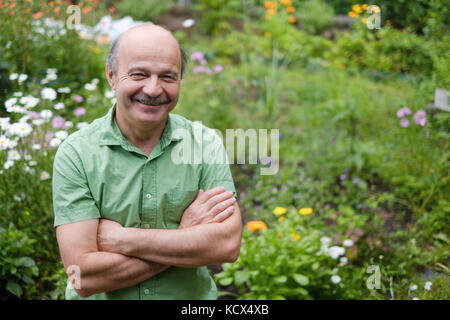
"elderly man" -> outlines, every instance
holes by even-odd
[[[241,215],[235,198],[236,194],[228,163],[219,161],[179,163],[173,160],[174,148],[188,138],[193,149],[203,151],[209,145],[217,158],[224,155],[223,143],[212,130],[200,125],[200,136],[192,121],[170,113],[177,103],[185,60],[184,53],[171,33],[160,26],[146,24],[126,30],[112,47],[106,66],[106,75],[109,83],[116,94],[117,102],[106,115],[68,137],[60,146],[55,156],[53,176],[53,193],[56,233],[63,263],[70,279],[66,291],[66,299],[217,299],[217,289],[206,267],[211,264],[235,261],[239,255],[242,227]],[[173,133],[181,131],[186,133],[178,136]]]

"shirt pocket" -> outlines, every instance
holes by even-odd
[[[173,229],[178,228],[181,219],[184,212],[195,199],[199,191],[195,189],[190,189],[174,188],[169,192],[168,201],[168,211],[166,216],[165,214],[165,220],[166,228]]]

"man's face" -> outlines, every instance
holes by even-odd
[[[129,124],[141,127],[146,124],[157,125],[165,121],[169,112],[174,108],[178,101],[181,76],[181,58],[177,43],[170,35],[160,31],[156,35],[140,30],[135,31],[121,39],[118,50],[117,61],[118,66],[116,75],[108,74],[108,79],[116,94],[118,111],[126,120]]]

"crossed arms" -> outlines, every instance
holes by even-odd
[[[226,192],[224,187],[217,187],[204,192],[200,190],[196,199],[184,212],[178,229],[148,229],[126,228],[115,222],[103,219],[92,219],[58,226],[56,230],[57,239],[65,269],[72,265],[77,265],[80,269],[81,277],[80,287],[75,289],[79,296],[84,298],[96,293],[106,292],[135,285],[165,270],[171,266],[184,267],[197,267],[216,263],[233,262],[238,258],[240,249],[242,226],[240,210],[231,192]]]

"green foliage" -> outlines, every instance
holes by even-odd
[[[301,28],[307,32],[311,34],[321,34],[332,25],[334,12],[332,7],[330,7],[327,3],[320,0],[307,0],[301,4],[297,11],[297,17]]]
[[[0,296],[4,298],[8,297],[8,294],[12,294],[18,297],[23,297],[24,287],[35,284],[33,278],[38,275],[38,269],[33,258],[33,247],[37,240],[31,239],[26,232],[19,230],[11,223],[7,228],[0,227],[0,274],[1,278],[0,283]]]
[[[131,0],[122,0],[115,5],[118,11],[122,17],[127,16],[131,16],[134,20],[143,21],[150,21],[154,19],[159,15],[170,10],[173,5],[173,1],[142,0],[138,2]]]

